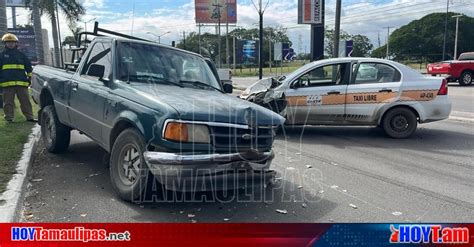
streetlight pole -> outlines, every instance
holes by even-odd
[[[341,0],[337,0],[336,5],[336,17],[335,21],[334,46],[333,57],[335,58],[339,57],[339,50],[340,32],[340,28],[341,10]]]
[[[455,39],[454,56],[454,60],[457,59],[457,53],[458,37],[458,33],[459,21],[459,17],[461,17],[464,15],[454,15],[456,16],[452,16],[452,18],[456,18],[456,26]]]
[[[449,0],[447,0],[446,14],[445,19],[445,28],[444,33],[443,50],[442,58],[443,62],[445,60],[446,46],[447,30],[448,19],[449,7]]]
[[[258,8],[257,6],[254,1],[255,0],[252,0],[252,2],[259,15],[259,79],[262,79],[263,75],[263,66],[264,62],[263,51],[263,16],[265,11],[268,6],[269,2],[269,0],[267,0],[266,6],[264,8],[263,5],[262,0],[259,0],[258,4]]]
[[[157,38],[157,41],[160,45],[161,43],[161,37],[172,32],[169,31],[166,31],[166,32],[160,35],[157,35],[149,31],[146,32],[146,33],[151,35]]]

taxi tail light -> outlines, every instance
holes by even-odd
[[[448,83],[447,79],[443,79],[441,86],[438,92],[438,95],[447,95],[448,93]]]

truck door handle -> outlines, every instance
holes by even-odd
[[[338,91],[331,91],[326,94],[328,95],[340,95],[340,92]]]
[[[72,89],[73,91],[77,91],[78,89],[78,83],[73,82],[71,83]]]
[[[384,92],[389,93],[393,91],[390,89],[382,89],[378,91],[380,92]]]

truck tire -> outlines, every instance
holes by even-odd
[[[461,75],[461,76],[459,80],[459,84],[462,86],[468,86],[472,84],[473,77],[473,73],[469,71],[464,71]]]
[[[397,139],[401,139],[410,137],[415,131],[417,127],[417,118],[415,114],[411,110],[406,108],[398,107],[399,108],[394,108],[388,111],[385,115],[382,121],[382,126],[385,132],[389,137]]]
[[[42,138],[45,146],[48,151],[52,153],[61,153],[66,151],[69,145],[70,141],[70,128],[60,123],[53,105],[48,105],[42,109],[40,121]]]
[[[140,133],[134,129],[130,128],[120,133],[112,147],[110,159],[110,175],[112,184],[117,194],[122,200],[132,202],[141,202],[144,197],[144,192],[146,187],[152,176],[144,160],[143,154],[145,151],[145,143],[144,139]]]

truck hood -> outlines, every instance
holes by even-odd
[[[272,125],[282,125],[285,119],[277,114],[263,107],[257,105],[237,98],[236,96],[224,94],[214,90],[206,90],[188,87],[181,88],[176,86],[162,85],[136,84],[131,87],[135,89],[140,96],[147,98],[147,101],[156,103],[156,107],[165,104],[175,109],[179,116],[180,120],[186,120],[210,122],[217,122],[237,124],[242,124],[251,126]]]

